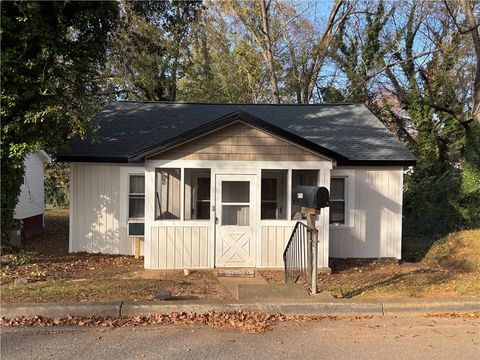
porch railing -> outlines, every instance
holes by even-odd
[[[285,275],[285,283],[291,282],[295,283],[301,278],[308,283],[313,292],[316,293],[316,279],[313,279],[313,274],[316,278],[316,259],[316,238],[315,236],[316,230],[309,227],[301,222],[297,222],[294,228],[284,251],[283,255]]]

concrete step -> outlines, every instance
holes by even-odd
[[[244,269],[240,268],[238,269],[219,269],[218,272],[217,277],[255,277],[255,269]]]
[[[238,300],[294,300],[311,299],[311,296],[303,284],[238,284]]]

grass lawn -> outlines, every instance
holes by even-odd
[[[143,259],[136,259],[132,256],[124,256],[80,253],[68,254],[68,211],[63,210],[47,211],[45,232],[26,240],[24,252],[16,254],[1,254],[1,299],[4,303],[61,301],[65,302],[131,300],[150,300],[154,292],[161,290],[169,290],[175,300],[200,299],[227,299],[232,296],[219,282],[211,271],[192,271],[189,276],[184,276],[183,271],[160,271],[143,269]]]
[[[411,297],[480,297],[480,229],[454,233],[434,243],[423,258],[418,263],[405,263],[357,262],[341,260],[331,260],[332,275],[320,274],[318,282],[319,290],[328,290],[336,297],[340,298]],[[283,282],[283,272],[277,271],[261,271],[262,276],[270,282]],[[416,252],[420,246],[412,246]]]

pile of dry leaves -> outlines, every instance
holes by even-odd
[[[435,313],[427,314],[424,316],[429,317],[450,318],[480,318],[480,311],[475,311],[473,312],[447,312]]]
[[[335,320],[337,316],[309,316],[299,315],[287,316],[280,314],[272,314],[241,311],[224,313],[216,312],[211,312],[207,314],[185,313],[157,314],[145,316],[125,317],[117,318],[92,316],[92,317],[69,316],[65,318],[48,318],[39,316],[31,317],[18,317],[11,319],[0,318],[0,327],[41,327],[64,326],[82,326],[91,327],[95,326],[116,327],[167,324],[180,324],[207,325],[217,328],[224,327],[241,330],[252,333],[260,333],[270,330],[276,325],[281,322],[288,321],[304,321]]]

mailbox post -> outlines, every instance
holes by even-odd
[[[301,207],[301,212],[306,215],[307,219],[307,226],[310,228],[308,241],[310,242],[310,246],[308,247],[307,260],[310,265],[311,263],[311,283],[312,293],[315,294],[317,293],[317,268],[318,246],[318,231],[315,223],[316,215],[320,213],[320,211],[314,208]]]
[[[320,213],[322,208],[329,206],[329,192],[325,187],[307,186],[296,186],[292,194],[292,203],[296,204],[301,206],[301,212],[306,215],[307,221],[307,226],[310,228],[308,240],[310,246],[307,247],[307,261],[311,268],[311,289],[313,294],[317,294],[317,276],[318,240],[318,231],[315,223],[316,215]]]

